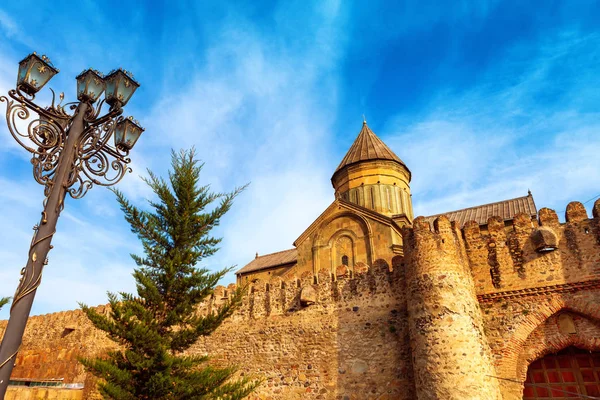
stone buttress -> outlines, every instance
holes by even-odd
[[[407,301],[410,340],[417,396],[419,400],[434,399],[455,400],[478,399],[500,400],[501,396],[490,354],[490,350],[483,329],[483,321],[467,259],[461,232],[443,216],[434,221],[436,232],[432,232],[429,225],[422,216],[414,220],[413,228],[405,228],[403,232],[405,246]]]

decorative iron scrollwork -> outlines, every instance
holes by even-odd
[[[17,143],[32,154],[33,175],[36,181],[45,187],[44,192],[46,197],[55,183],[54,178],[61,154],[67,141],[68,128],[74,115],[69,114],[64,108],[76,109],[78,103],[69,103],[61,105],[64,95],[60,95],[61,104],[56,105],[54,92],[51,106],[47,108],[38,107],[33,101],[35,96],[23,92],[18,89],[9,91],[9,97],[1,96],[0,102],[7,102],[6,117],[9,131]],[[122,109],[112,107],[105,116],[100,116],[105,100],[101,100],[95,107],[89,106],[83,118],[86,126],[78,142],[69,177],[64,187],[72,198],[82,198],[93,185],[111,186],[119,182],[132,169],[127,166],[131,161],[128,155],[129,151],[112,146],[109,142],[113,135],[118,122],[122,120]]]

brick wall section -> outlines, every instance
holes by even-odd
[[[404,239],[406,260],[410,267],[407,271],[407,284],[409,329],[417,396],[418,400],[439,399],[501,399],[497,380],[488,376],[494,374],[488,345],[483,330],[483,322],[470,273],[465,267],[467,262],[461,233],[443,216],[435,220],[436,232],[431,232],[429,223],[422,216],[414,220],[414,229],[405,229]]]

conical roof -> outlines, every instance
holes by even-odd
[[[335,174],[346,166],[362,161],[373,160],[386,160],[398,162],[408,170],[408,169],[401,159],[370,129],[365,121],[361,130],[358,136],[339,165],[334,173]]]

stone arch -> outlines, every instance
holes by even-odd
[[[313,247],[325,244],[321,233],[326,226],[336,219],[343,217],[347,217],[356,220],[363,229],[365,236],[372,238],[372,228],[368,220],[362,216],[358,214],[347,211],[343,211],[334,214],[327,219],[321,223],[313,240]]]
[[[585,300],[578,298],[574,298],[566,299],[562,297],[554,297],[545,302],[543,309],[537,310],[533,313],[522,323],[516,327],[512,336],[517,340],[523,337],[523,343],[537,327],[543,324],[550,317],[562,311],[569,311],[586,316],[593,319],[600,320],[600,304],[590,300]]]
[[[516,327],[511,338],[507,341],[512,343],[510,350],[505,353],[501,363],[498,367],[498,371],[503,371],[518,379],[523,378],[527,372],[527,368],[530,363],[547,354],[572,345],[578,345],[583,346],[586,339],[581,339],[581,335],[572,336],[568,335],[553,338],[543,342],[528,342],[536,330],[540,329],[553,317],[566,312],[575,314],[595,322],[600,321],[600,306],[595,302],[578,297],[563,298],[561,295],[545,300],[543,305],[533,312]],[[531,352],[529,356],[523,357],[526,350]],[[561,343],[565,345],[561,347]]]
[[[345,255],[348,260],[348,264],[345,265],[352,270],[356,262],[356,247],[359,239],[355,233],[349,230],[344,229],[338,231],[330,237],[328,244],[330,248],[332,265],[330,266],[333,272],[338,266],[344,264],[342,259]]]
[[[525,381],[528,368],[531,363],[543,357],[548,354],[555,353],[568,347],[573,346],[586,350],[595,351],[600,351],[600,337],[596,336],[583,335],[579,334],[570,334],[558,332],[556,334],[545,337],[546,341],[536,341],[532,340],[528,347],[529,352],[526,356],[522,354],[518,359],[516,367],[516,378],[520,381]],[[550,318],[547,322],[551,321],[552,317],[557,317],[560,312]],[[583,319],[591,319],[582,316]],[[600,327],[597,329],[600,331]]]
[[[520,319],[518,325],[510,327],[512,334],[503,340],[504,346],[495,349],[494,353],[503,355],[496,365],[496,370],[500,376],[522,382],[526,374],[529,364],[536,359],[554,351],[557,351],[570,345],[583,345],[583,341],[575,343],[578,339],[566,336],[554,339],[553,346],[549,341],[528,343],[528,341],[536,330],[544,326],[544,324],[554,316],[564,312],[569,312],[594,321],[600,321],[600,305],[585,299],[585,296],[563,296],[559,295],[536,301],[538,306],[530,311],[525,319]],[[506,390],[516,397],[506,397],[507,399],[522,398],[522,386],[511,383],[502,382],[503,386],[507,385]],[[565,343],[564,347],[557,346],[560,343]],[[532,352],[532,348],[539,346],[540,347]],[[516,389],[521,391],[517,393],[512,391]]]
[[[347,254],[353,261],[350,264],[350,270],[359,261],[363,261],[370,265],[373,258],[372,228],[368,220],[359,214],[344,210],[335,213],[321,223],[316,233],[313,238],[312,246],[313,256],[313,272],[318,273],[319,269],[325,268],[329,268],[332,274],[336,274],[336,267],[341,263],[336,263],[335,256],[335,240],[344,235],[351,239],[353,248],[353,255]],[[347,218],[346,222],[342,223],[340,229],[337,229],[335,224],[337,219],[343,219]],[[367,259],[358,259],[358,255],[357,250],[360,250],[360,255],[364,254]],[[352,227],[348,227],[349,222]]]
[[[515,327],[511,336],[504,339],[504,347],[495,349],[494,353],[502,356],[496,366],[498,376],[508,379],[500,382],[503,387],[504,398],[508,400],[522,399],[524,386],[529,366],[535,361],[549,354],[555,353],[571,346],[592,351],[600,351],[600,311],[598,306],[578,295],[572,297],[568,295],[544,299],[537,308],[530,311],[526,318],[520,320],[519,324]],[[577,329],[572,332],[561,331],[559,318],[564,314],[569,315]]]

